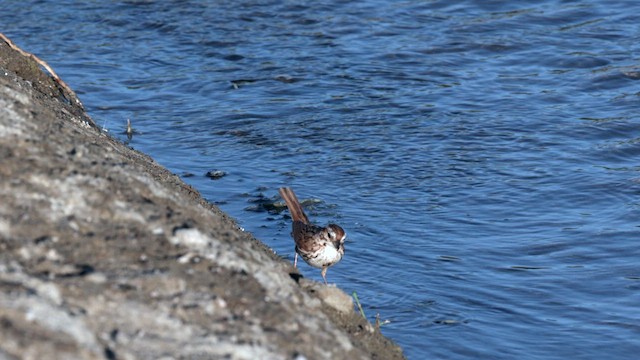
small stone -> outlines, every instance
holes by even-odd
[[[219,170],[211,170],[206,173],[206,176],[212,179],[212,180],[216,180],[221,178],[227,175],[226,172]]]
[[[352,297],[348,295],[338,288],[329,286],[318,286],[316,293],[323,303],[333,308],[341,313],[348,314],[354,312],[354,306]]]

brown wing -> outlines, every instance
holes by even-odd
[[[297,221],[301,222],[305,224],[309,224],[309,220],[303,210],[301,205],[292,189],[287,187],[279,188],[279,193],[284,200],[288,208],[294,223]]]
[[[314,252],[326,245],[326,241],[322,241],[324,229],[318,226],[310,224],[306,224],[300,221],[294,221],[292,225],[292,235],[297,247],[307,252],[313,251]]]

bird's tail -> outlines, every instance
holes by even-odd
[[[288,208],[293,221],[300,221],[308,225],[309,221],[303,210],[301,205],[292,189],[288,187],[284,187],[279,189],[279,193],[285,202]]]

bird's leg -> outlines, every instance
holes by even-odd
[[[297,260],[298,256],[297,252],[295,252],[294,261],[294,268],[297,268]]]
[[[328,268],[326,267],[324,267],[321,272],[321,274],[323,278],[326,285],[328,285],[326,278],[326,273]]]

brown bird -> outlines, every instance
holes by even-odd
[[[327,285],[326,275],[327,269],[341,260],[345,252],[344,243],[346,236],[345,231],[339,226],[335,224],[328,224],[325,228],[311,224],[296,196],[293,191],[287,187],[279,188],[279,193],[286,203],[293,221],[291,234],[295,242],[295,250],[294,267],[297,267],[297,258],[299,254],[305,261],[309,265],[316,268],[322,269],[321,274],[324,280]]]

